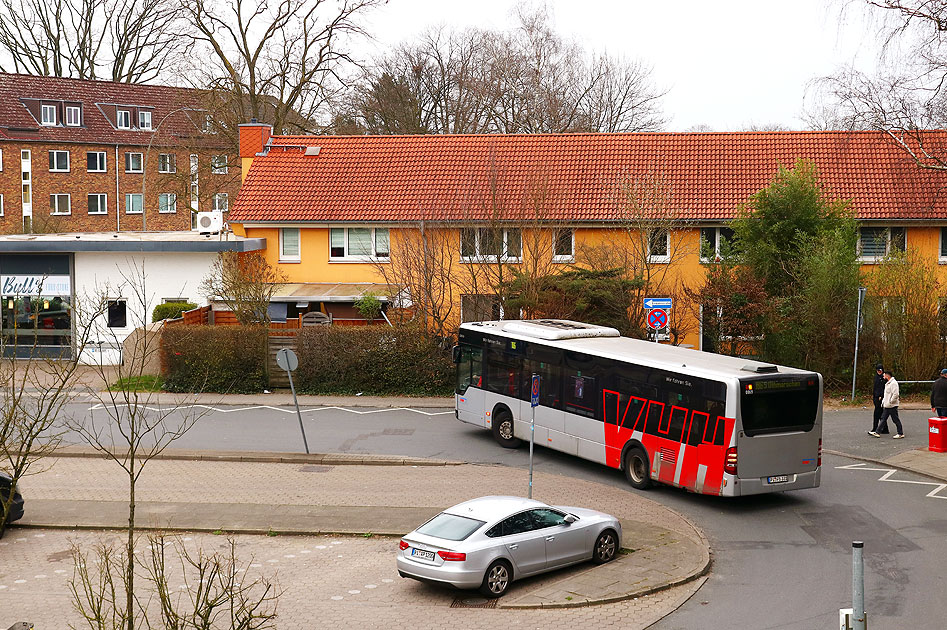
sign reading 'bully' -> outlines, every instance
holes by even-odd
[[[36,275],[1,275],[0,280],[0,295],[7,296],[31,295],[36,296],[69,296],[71,292],[70,275],[54,275],[50,276]]]

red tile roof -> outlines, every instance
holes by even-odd
[[[65,142],[147,145],[154,134],[147,131],[117,129],[114,123],[106,113],[111,109],[107,105],[143,106],[152,110],[152,127],[160,125],[161,138],[154,139],[154,144],[165,144],[176,139],[190,138],[198,143],[213,145],[221,142],[200,132],[205,114],[189,108],[200,108],[200,91],[166,86],[109,82],[17,74],[0,73],[0,138],[46,142]],[[82,127],[57,126],[42,126],[26,105],[26,101],[47,101],[78,102],[82,104]],[[137,120],[132,120],[132,126],[137,126]],[[174,111],[183,108],[187,111]]]
[[[620,182],[663,180],[671,195],[671,205],[680,217],[714,222],[732,218],[738,206],[773,179],[779,165],[791,166],[801,157],[815,161],[829,196],[851,199],[861,220],[947,220],[947,174],[918,168],[905,153],[877,132],[754,132],[750,133],[671,133],[633,134],[374,136],[329,137],[317,136],[274,136],[267,155],[255,157],[229,219],[233,223],[314,221],[312,222],[479,220],[490,218],[493,207],[501,208],[496,217],[513,220],[536,216],[531,199],[544,196],[542,217],[573,222],[615,221]],[[947,132],[927,132],[929,144],[947,149]],[[320,146],[318,155],[305,155],[305,146]]]

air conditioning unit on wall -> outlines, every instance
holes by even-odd
[[[196,223],[198,232],[203,234],[208,233],[218,233],[222,231],[223,227],[223,217],[221,212],[198,212]]]

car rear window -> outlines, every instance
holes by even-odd
[[[453,541],[460,541],[469,537],[472,533],[485,524],[485,522],[466,517],[444,513],[440,513],[416,530],[418,533]]]

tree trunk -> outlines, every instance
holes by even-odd
[[[129,479],[129,512],[126,548],[126,600],[127,630],[134,630],[134,615],[133,611],[134,595],[134,571],[135,567],[134,546],[135,522],[135,466],[134,451],[130,450]]]

